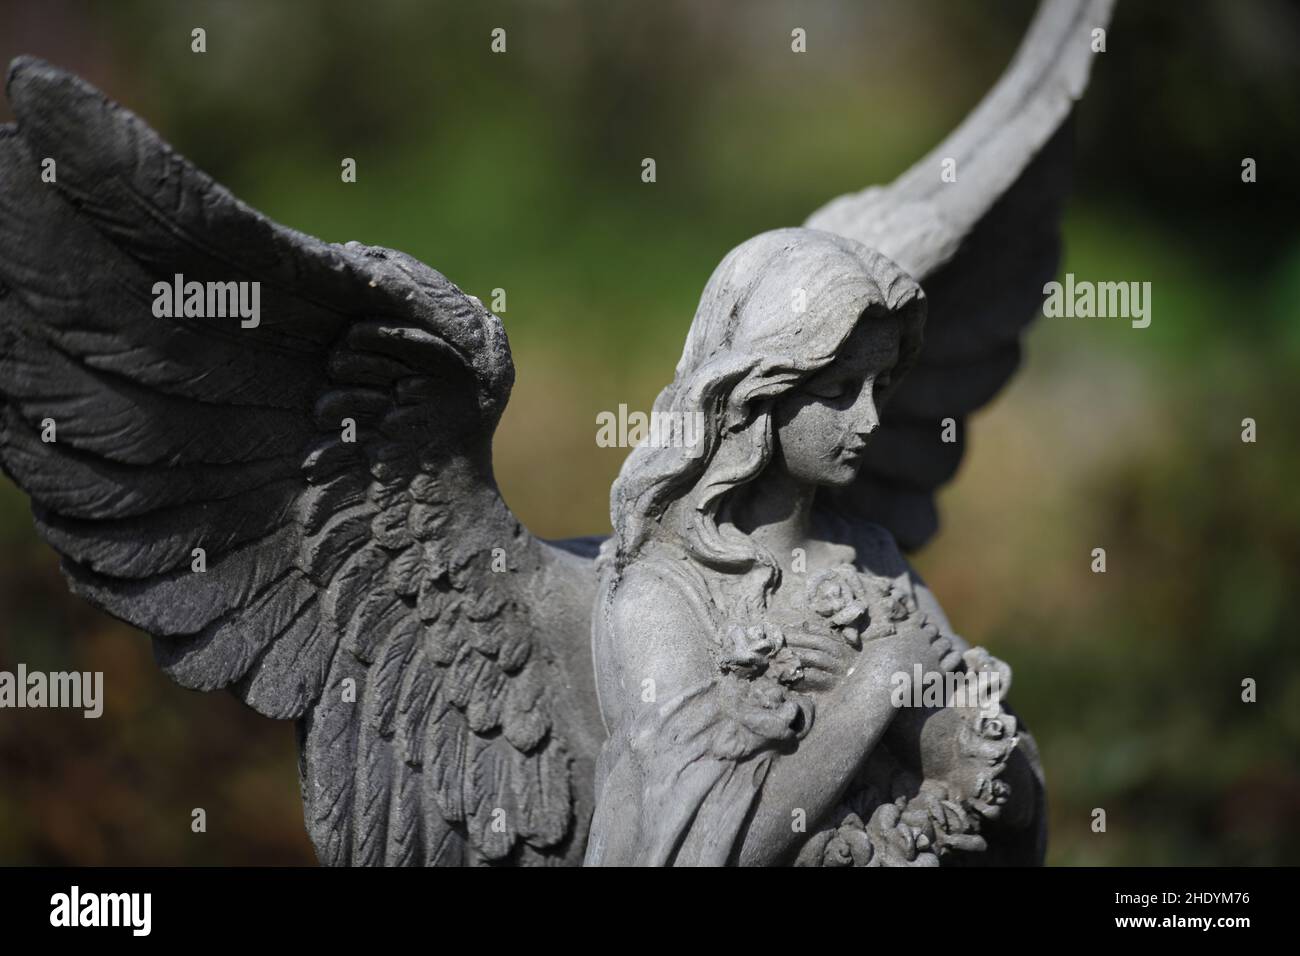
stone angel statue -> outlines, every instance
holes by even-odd
[[[32,58],[13,62],[6,85],[17,123],[0,128],[0,465],[30,497],[37,529],[59,553],[72,591],[152,636],[159,667],[188,689],[228,689],[264,716],[297,722],[306,827],[323,864],[679,864],[937,865],[1041,862],[1044,850],[1044,791],[1035,745],[1003,701],[1010,668],[958,636],[903,556],[936,532],[935,494],[959,466],[963,421],[1003,387],[1019,361],[1019,339],[1057,265],[1073,106],[1083,89],[1109,0],[1045,0],[1007,73],[953,134],[891,185],[832,200],[803,225],[758,235],[727,255],[706,286],[675,375],[654,410],[703,422],[697,447],[649,442],[631,452],[612,491],[612,537],[548,543],[529,534],[499,496],[490,448],[514,375],[501,321],[436,271],[395,250],[321,241],[266,220],[171,149],[145,123],[76,77]],[[998,677],[990,699],[897,706],[891,674]],[[261,291],[254,321],[206,317],[213,295],[247,282]],[[154,287],[175,283],[175,307],[159,308]]]

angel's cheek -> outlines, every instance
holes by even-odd
[[[845,423],[839,420],[843,415],[820,402],[802,398],[794,398],[778,410],[776,422],[779,455],[787,471],[798,480],[814,484],[841,484],[854,479],[856,469],[843,458],[843,438]]]

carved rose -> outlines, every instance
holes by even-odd
[[[876,854],[870,838],[860,818],[855,814],[850,814],[833,833],[822,854],[822,865],[829,867],[870,867]]]
[[[787,646],[781,627],[768,622],[751,625],[734,623],[727,628],[723,636],[719,667],[723,673],[731,673],[743,678],[752,679],[761,675],[766,675],[785,685],[793,685],[803,678],[802,660]]]
[[[878,587],[885,607],[885,615],[890,621],[898,622],[907,618],[911,612],[911,597],[893,581],[882,581]]]
[[[828,619],[828,623],[852,646],[860,647],[860,636],[867,610],[859,575],[852,565],[844,564],[815,574],[808,582],[806,592],[807,605],[818,615]]]
[[[755,676],[766,668],[768,658],[774,655],[785,646],[784,636],[779,627],[768,623],[746,625],[734,623],[725,630],[720,666],[724,672],[733,672],[745,676]]]
[[[725,719],[717,722],[710,747],[714,756],[721,759],[736,760],[753,753],[770,742],[795,739],[806,733],[812,723],[813,707],[809,699],[784,687],[769,676],[764,675],[743,681],[725,679],[719,684],[720,698]]]
[[[992,714],[964,711],[955,744],[959,757],[958,769],[950,776],[949,783],[954,794],[970,809],[986,818],[996,819],[1010,796],[1010,786],[999,777],[1018,742],[1016,718],[1000,710]]]
[[[1000,741],[1015,732],[1010,730],[1001,715],[988,717],[980,716],[975,722],[974,729],[979,736],[988,741]]]
[[[995,673],[997,677],[997,686],[999,701],[1006,696],[1011,685],[1012,672],[1009,666],[1004,662],[990,654],[986,649],[977,646],[969,648],[962,656],[968,672],[978,674],[982,672]]]

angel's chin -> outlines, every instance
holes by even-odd
[[[862,462],[861,458],[842,458],[824,473],[819,484],[828,487],[846,487],[853,484],[857,479],[861,469]]]

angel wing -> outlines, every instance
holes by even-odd
[[[322,861],[331,864],[551,863],[580,861],[591,807],[592,762],[604,734],[596,704],[589,647],[593,547],[582,542],[556,546],[532,538],[502,502],[491,469],[491,438],[513,384],[513,365],[501,322],[443,276],[402,253],[355,244],[331,245],[272,223],[181,158],[141,121],[77,78],[34,59],[18,59],[6,84],[17,122],[0,130],[0,465],[30,495],[39,532],[59,551],[73,591],[151,635],[161,668],[189,689],[229,688],[263,715],[298,721],[302,788],[308,830]],[[246,329],[238,318],[156,317],[152,287],[180,275],[187,281],[260,283],[260,324]]]
[[[1040,307],[1043,284],[1054,276],[1061,252],[1060,219],[1069,187],[1073,104],[1083,93],[1091,66],[1093,30],[1106,28],[1114,0],[1044,0],[1008,69],[973,112],[949,137],[891,184],[837,198],[813,214],[804,225],[854,238],[889,257],[920,282],[929,302],[924,345],[915,365],[890,397],[882,425],[869,446],[859,479],[840,496],[847,509],[888,528],[905,550],[919,549],[938,529],[935,492],[955,474],[965,449],[965,418],[988,402],[1006,384],[1019,364],[1021,332]],[[958,441],[944,443],[942,421],[955,419]],[[939,175],[946,159],[955,161],[956,181],[944,182]]]

